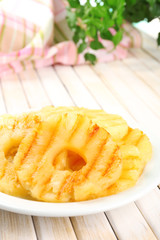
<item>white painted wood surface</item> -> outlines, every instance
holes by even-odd
[[[128,58],[122,61],[118,61],[106,64],[102,63],[95,66],[78,66],[74,67],[60,66],[44,68],[37,71],[31,70],[16,75],[12,75],[4,77],[0,80],[0,115],[6,112],[13,113],[19,111],[25,111],[31,108],[39,108],[48,105],[62,106],[60,105],[85,107],[106,110],[107,112],[120,114],[128,121],[134,125],[136,122],[152,130],[156,135],[160,130],[160,50],[156,49],[153,40],[144,35],[144,45],[142,49],[135,49],[131,50]],[[160,191],[158,187],[144,197],[135,202],[121,208],[104,213],[100,213],[95,215],[67,218],[52,218],[25,216],[11,213],[0,210],[0,240],[33,240],[37,239],[42,240],[54,240],[69,239],[73,240],[77,239],[82,240],[114,240],[118,239],[123,240],[149,240],[160,239]]]

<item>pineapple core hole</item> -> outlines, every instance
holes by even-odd
[[[11,148],[10,148],[5,155],[6,159],[10,162],[13,162],[13,160],[18,150],[18,147],[20,146],[15,146]]]
[[[77,153],[73,151],[69,150],[64,150],[60,152],[57,156],[55,160],[53,165],[54,165],[57,170],[65,170],[74,171],[78,171],[83,168],[86,164],[86,163],[83,157],[81,156]]]

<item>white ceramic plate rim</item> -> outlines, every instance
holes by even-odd
[[[94,214],[100,212],[111,210],[122,206],[138,199],[150,191],[160,183],[160,173],[159,175],[160,167],[160,148],[159,144],[160,140],[158,137],[148,133],[144,128],[143,130],[149,137],[152,143],[153,147],[153,156],[151,160],[147,165],[142,175],[137,183],[134,187],[127,190],[118,194],[97,199],[93,200],[79,202],[63,203],[50,203],[27,200],[15,197],[2,193],[0,193],[0,208],[4,210],[22,214],[38,216],[55,217],[79,216],[83,215]],[[141,129],[143,127],[135,126]]]

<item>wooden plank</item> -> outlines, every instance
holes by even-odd
[[[57,74],[67,89],[72,98],[74,98],[74,101],[76,105],[80,107],[93,108],[93,101],[94,103],[94,108],[100,108],[99,104],[97,104],[97,103],[91,94],[90,95],[87,89],[83,87],[83,85],[77,76],[74,71],[71,67],[61,66],[56,66],[55,69]]]
[[[47,67],[49,68],[43,68],[38,70],[38,72],[39,78],[40,78],[44,88],[48,95],[53,105],[58,106],[62,106],[64,103],[65,101],[65,106],[69,106],[73,105],[72,99],[66,91],[66,90],[61,82],[57,76],[54,69],[51,67]]]
[[[38,240],[75,240],[77,239],[75,233],[73,229],[70,221],[69,218],[52,218],[38,217],[34,217],[34,222],[38,238]]]
[[[29,240],[35,240],[37,239],[32,221],[30,216],[28,216],[17,214],[12,213],[0,210],[0,239],[3,240]]]
[[[156,189],[152,191],[148,194],[143,197],[137,201],[136,200],[136,204],[144,217],[146,219],[150,226],[157,238],[158,239],[160,239],[160,204],[160,191],[157,187]]]
[[[136,48],[138,49],[130,49],[130,53],[135,57],[136,57],[135,61],[137,58],[137,65],[139,62],[140,61],[156,75],[159,77],[160,77],[160,63],[157,61],[152,57],[140,48]]]
[[[112,93],[111,92],[99,78],[89,66],[78,66],[73,68],[75,69],[75,70],[80,79],[83,83],[86,88],[89,89],[92,94],[96,100],[105,111],[109,113],[119,114],[124,117],[127,121],[133,122],[133,117],[132,119],[126,108],[122,106],[121,101],[120,99],[116,99]]]
[[[115,232],[117,235],[119,239],[128,240],[135,240],[139,239],[152,240],[158,239],[156,237],[145,220],[141,214],[137,209],[135,204],[133,203],[130,204],[125,206],[117,209],[115,210],[109,211],[106,213],[113,227]]]
[[[149,130],[150,128],[150,124],[152,121],[152,129],[156,135],[157,133],[157,128],[159,128],[159,119],[148,108],[145,103],[141,101],[138,97],[136,97],[131,88],[131,87],[126,85],[123,78],[119,75],[117,77],[116,73],[116,69],[111,67],[112,64],[97,64],[94,68],[99,76],[101,77],[101,79],[115,96],[119,96],[120,100],[123,105],[127,107],[128,111],[136,120],[139,124],[143,126],[147,129]],[[127,75],[124,77],[127,78]]]
[[[152,70],[151,70],[142,63],[135,58],[133,57],[129,57],[131,58],[128,58],[123,61],[138,77],[142,80],[152,89],[156,92],[156,94],[160,96],[160,84],[159,77],[152,72]]]
[[[115,240],[117,239],[113,232],[113,231],[104,214],[94,214],[96,215],[83,216],[72,218],[72,223],[77,236],[79,240],[105,240],[103,239]]]
[[[130,70],[130,65],[125,66],[123,62],[119,61],[117,61],[110,64],[109,65],[110,70],[114,72],[117,76],[118,78],[123,80],[123,81],[134,94],[136,98],[137,95],[142,101],[142,102],[150,108],[150,110],[154,112],[154,114],[160,117],[160,103],[159,105],[160,100],[160,96],[159,96],[142,81],[137,77],[135,73]],[[115,70],[116,68],[116,72]]]
[[[16,74],[12,74],[14,75],[9,75],[1,78],[2,89],[6,106],[8,112],[11,113],[16,113],[19,111],[23,112],[24,111],[28,110],[28,106],[26,101],[22,87],[20,83],[19,79]]]
[[[48,105],[49,99],[47,95],[46,95],[44,90],[42,86],[40,81],[39,80],[38,75],[37,75],[35,70],[31,69],[31,70],[24,71],[19,74],[20,79],[25,92],[26,98],[30,107],[35,108],[43,107],[44,106]]]
[[[142,44],[144,50],[154,58],[158,61],[160,61],[160,47],[157,46],[157,43],[155,39],[146,34],[142,32],[141,31],[142,39],[143,39]]]

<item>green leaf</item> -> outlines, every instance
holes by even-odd
[[[95,38],[97,35],[97,30],[95,26],[94,25],[90,25],[87,29],[86,34],[87,32],[87,35],[93,38]]]
[[[121,41],[123,36],[123,32],[121,31],[120,31],[116,33],[117,34],[113,36],[113,42],[116,47],[120,42]]]
[[[155,2],[155,0],[147,0],[148,3],[152,6],[154,6]]]
[[[90,62],[90,63],[94,65],[96,63],[97,59],[95,55],[88,53],[86,53],[84,57],[85,57],[85,60]]]
[[[119,15],[121,16],[118,16],[116,20],[116,24],[119,26],[122,24],[123,20],[123,16]]]
[[[103,29],[100,33],[101,38],[108,40],[112,40],[113,38],[113,36],[108,29]]]
[[[73,36],[73,38],[72,38],[75,43],[79,43],[78,42],[80,39],[78,33],[77,35],[75,31],[75,34]]]
[[[77,30],[80,32],[78,32],[79,38],[80,38],[84,40],[86,36],[85,30],[81,29]]]
[[[97,40],[98,41],[93,41],[90,43],[90,47],[95,50],[101,49],[105,47],[101,44],[103,43],[101,43]]]
[[[76,26],[76,31],[74,33],[73,37],[73,41],[76,43],[78,43],[81,38],[83,41],[84,41],[86,37],[85,31],[78,26]]]
[[[83,42],[83,44],[82,42],[78,48],[78,53],[82,53],[87,47],[87,43],[85,42]]]
[[[72,8],[75,8],[79,6],[80,5],[80,1],[78,0],[68,0],[69,3]]]
[[[160,33],[159,31],[157,42],[158,46],[160,46]]]

